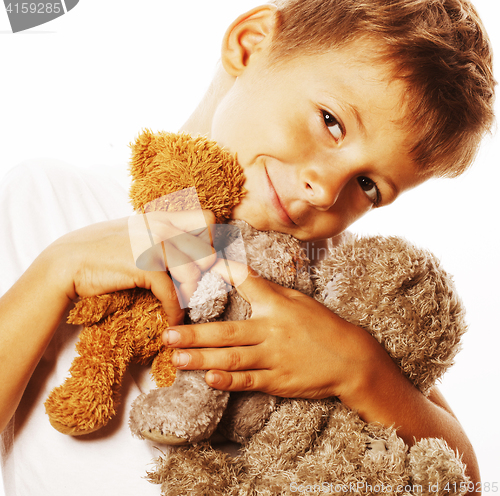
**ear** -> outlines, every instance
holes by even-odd
[[[273,5],[263,5],[253,9],[237,18],[230,26],[226,32],[222,45],[222,63],[227,73],[235,77],[240,75],[248,64],[251,57],[269,45],[276,26],[276,16],[277,8]]]

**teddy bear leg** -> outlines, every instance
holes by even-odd
[[[131,358],[131,347],[123,344],[107,335],[105,327],[98,324],[84,329],[81,334],[77,349],[79,354],[74,360],[70,369],[70,375],[61,386],[54,388],[45,403],[46,412],[53,427],[62,433],[75,436],[88,434],[97,430],[106,425],[116,413],[116,408],[119,402],[119,392],[126,367]]]
[[[277,406],[264,427],[248,440],[241,454],[237,459],[239,470],[238,486],[252,488],[243,494],[260,494],[264,495],[289,494],[290,483],[293,479],[297,466],[302,458],[307,454],[328,422],[328,415],[331,408],[330,403],[326,400],[288,399],[284,398]]]
[[[260,392],[232,392],[228,404],[218,428],[221,433],[228,439],[241,444],[263,428],[271,414],[275,409],[278,401],[278,397]]]
[[[194,443],[210,437],[215,430],[227,405],[229,392],[216,390],[207,385],[204,379],[205,371],[185,371],[179,370],[172,387],[154,389],[148,393],[140,395],[133,403],[130,415],[130,427],[133,434],[138,437],[173,445],[178,445]]]
[[[161,495],[232,496],[255,494],[250,491],[244,491],[248,488],[238,484],[238,467],[234,460],[229,454],[214,448],[207,441],[193,445],[175,448],[169,454],[163,454],[154,461],[153,469],[147,473],[148,481],[157,484],[161,484]]]

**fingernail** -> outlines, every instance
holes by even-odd
[[[185,366],[189,363],[190,359],[190,355],[186,353],[182,352],[176,352],[172,357],[172,361],[175,367],[181,367]]]
[[[214,385],[215,385],[221,382],[222,381],[222,377],[219,373],[210,371],[208,371],[205,378],[207,383]]]
[[[173,345],[177,344],[180,340],[180,336],[181,337],[179,332],[175,330],[169,330],[165,332],[166,336],[166,341],[167,345]]]

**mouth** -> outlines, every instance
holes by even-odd
[[[288,213],[286,209],[282,203],[276,191],[270,178],[266,167],[265,171],[269,188],[270,194],[271,203],[273,206],[279,218],[285,225],[290,226],[296,226],[296,225],[291,218]]]

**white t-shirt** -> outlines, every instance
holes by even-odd
[[[13,420],[2,436],[1,451],[5,496],[111,496],[160,495],[160,486],[149,483],[144,477],[152,461],[159,453],[150,442],[133,438],[128,427],[128,415],[132,401],[141,393],[141,372],[134,376],[128,373],[124,381],[122,403],[118,415],[103,429],[87,436],[73,437],[61,434],[52,428],[44,409],[44,402],[52,388],[63,383],[75,354],[75,345],[81,327],[66,324],[63,319],[32,377]],[[19,166],[7,175],[0,186],[0,294],[4,293],[19,277],[46,246],[65,233],[90,224],[132,214],[126,189],[108,176],[92,175],[67,166],[63,167],[42,161]]]

